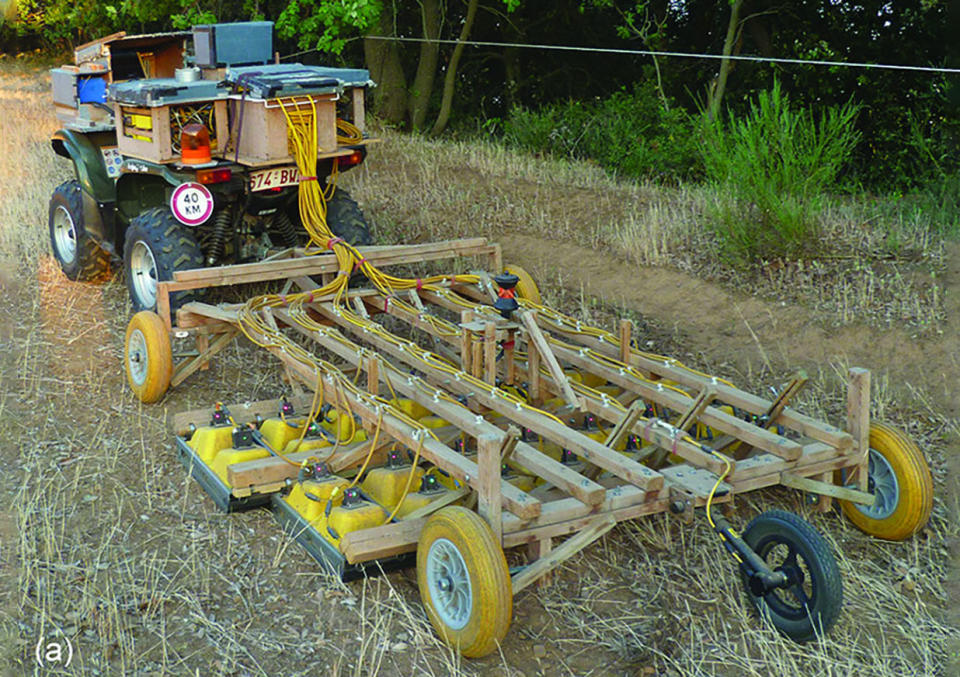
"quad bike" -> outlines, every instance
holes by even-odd
[[[114,34],[75,49],[75,64],[52,69],[53,97],[62,128],[50,139],[55,153],[72,160],[76,177],[55,188],[50,200],[49,227],[52,250],[64,273],[74,281],[103,281],[121,264],[134,310],[155,309],[157,282],[175,279],[177,271],[258,261],[308,242],[300,220],[297,197],[299,182],[310,180],[325,186],[327,222],[336,235],[355,245],[371,245],[371,232],[356,201],[335,183],[338,173],[362,164],[370,138],[364,135],[364,89],[373,85],[366,70],[267,63],[272,55],[272,25],[269,21],[197,26],[190,32],[138,35]],[[291,114],[279,97],[317,110],[318,163],[316,177],[300,177],[288,146],[287,119]],[[180,292],[169,299],[173,309],[192,299],[196,292]]]

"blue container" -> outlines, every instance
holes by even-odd
[[[106,80],[104,76],[79,76],[77,83],[77,95],[79,103],[104,103],[106,99]]]

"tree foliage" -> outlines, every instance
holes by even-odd
[[[399,42],[390,38],[461,39],[529,45],[598,46],[709,54],[754,55],[795,59],[960,67],[960,3],[941,0],[799,0],[789,3],[771,0],[497,0],[483,3],[473,0],[225,0],[19,0],[18,20],[0,25],[0,49],[45,46],[63,48],[121,29],[131,32],[166,30],[197,22],[266,19],[278,22],[277,48],[282,54],[315,48],[322,50],[297,57],[306,61],[366,65],[379,85],[370,98],[387,122],[412,129],[430,129],[439,116],[455,132],[479,129],[487,120],[506,119],[517,105],[530,112],[576,100],[589,107],[654,78],[662,105],[681,108],[694,116],[713,105],[718,117],[749,114],[751,102],[777,79],[795,107],[819,111],[853,100],[862,108],[855,124],[861,139],[840,179],[848,186],[903,190],[954,176],[960,167],[960,79],[957,75],[736,61],[709,59],[620,55],[506,46],[481,46]]]

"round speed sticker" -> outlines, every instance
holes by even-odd
[[[205,222],[211,215],[214,205],[213,197],[207,188],[201,184],[193,182],[187,182],[176,187],[171,197],[170,206],[175,217],[182,223],[188,226],[196,226]]]

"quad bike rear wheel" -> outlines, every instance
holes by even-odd
[[[107,278],[110,272],[110,256],[85,229],[80,182],[74,179],[63,183],[55,189],[51,197],[49,208],[49,232],[52,251],[63,272],[70,280],[87,282],[92,281],[101,281]]]
[[[335,236],[342,238],[352,245],[357,246],[364,246],[373,244],[373,239],[370,228],[358,204],[345,189],[337,188],[331,198],[327,203],[327,220],[328,226]]]
[[[869,436],[868,479],[868,491],[875,496],[875,503],[869,506],[840,500],[841,510],[856,527],[869,535],[886,540],[902,540],[908,538],[926,525],[932,512],[933,487],[930,469],[922,453],[914,442],[898,429],[883,423],[871,423]]]
[[[124,250],[124,267],[127,286],[133,307],[136,311],[156,309],[157,287],[158,282],[172,280],[174,271],[202,268],[204,264],[202,251],[192,231],[178,221],[168,209],[164,207],[149,209],[132,219],[125,235]],[[175,292],[170,299],[170,309],[174,310],[193,299],[195,292]]]
[[[126,331],[124,349],[124,362],[126,375],[131,388],[141,402],[152,403],[161,399],[170,385],[173,370],[172,351],[169,332],[163,320],[153,311],[140,311],[131,318]]]
[[[438,634],[450,645],[466,657],[480,657],[494,651],[507,632],[512,616],[512,587],[505,556],[486,522],[474,512],[460,506],[445,507],[430,518],[422,529],[417,548],[417,575],[421,597],[428,616]]]

